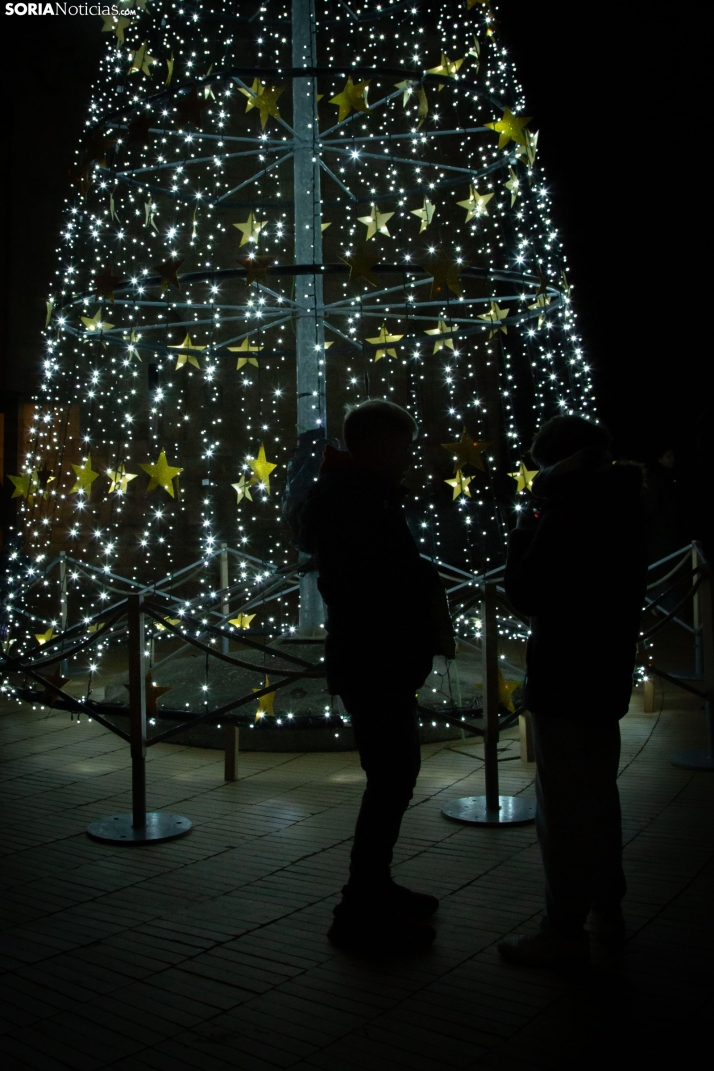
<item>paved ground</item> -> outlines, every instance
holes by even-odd
[[[136,848],[106,846],[89,840],[84,827],[95,817],[128,810],[128,746],[97,725],[6,703],[0,717],[0,790],[3,802],[0,989],[3,1068],[211,1071],[228,1068],[357,1071],[586,1067],[636,1056],[635,1067],[671,1066],[664,1054],[671,1039],[677,1040],[678,1066],[694,1065],[696,1027],[711,1006],[712,896],[714,892],[714,776],[677,770],[666,761],[671,750],[703,743],[704,719],[697,703],[681,693],[666,696],[660,714],[643,715],[638,697],[623,724],[624,745],[621,777],[629,890],[626,908],[631,937],[621,970],[568,977],[501,965],[494,946],[503,934],[531,929],[541,907],[541,870],[533,827],[494,830],[459,827],[440,816],[443,801],[484,791],[479,745],[455,743],[426,746],[418,792],[405,819],[395,872],[398,880],[442,897],[437,942],[428,953],[408,960],[369,961],[334,950],[324,936],[345,873],[350,837],[363,781],[356,754],[244,754],[237,783],[222,783],[222,753],[161,744],[149,752],[149,806],[179,811],[194,820],[193,833],[174,843]],[[533,795],[533,766],[522,765],[512,732],[501,757],[502,792]]]

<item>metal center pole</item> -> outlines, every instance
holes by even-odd
[[[293,85],[294,168],[294,263],[299,266],[319,268],[296,276],[295,297],[298,307],[296,317],[297,424],[298,437],[319,428],[326,430],[326,419],[323,280],[320,270],[322,263],[322,227],[319,140],[316,79],[312,76],[294,78]],[[295,69],[317,66],[316,21],[314,0],[292,0],[292,62]],[[299,629],[306,635],[319,635],[324,615],[315,572],[308,572],[300,579]]]

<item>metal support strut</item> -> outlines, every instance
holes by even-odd
[[[678,752],[671,756],[671,764],[684,769],[704,771],[714,771],[714,628],[711,571],[711,564],[700,559],[698,564],[705,577],[695,596],[697,600],[694,607],[694,624],[699,630],[695,635],[697,662],[697,671],[700,667],[703,672],[708,741],[706,748]]]
[[[193,827],[190,820],[177,814],[146,811],[146,690],[145,639],[143,604],[143,595],[133,594],[127,597],[129,664],[129,694],[130,746],[132,773],[132,812],[114,815],[99,819],[89,825],[87,831],[91,838],[118,844],[134,844],[174,839],[187,833]]]
[[[484,707],[486,716],[486,728],[484,744],[486,795],[456,799],[444,805],[442,812],[446,817],[463,823],[486,826],[494,826],[527,824],[535,820],[535,800],[499,795],[498,768],[498,750],[499,732],[498,717],[499,697],[498,674],[498,636],[496,610],[496,584],[488,581],[483,584],[483,638],[482,642]]]

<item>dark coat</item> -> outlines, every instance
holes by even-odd
[[[505,580],[506,592],[514,608],[532,620],[526,658],[525,704],[533,713],[622,717],[628,710],[646,581],[646,564],[641,471],[636,465],[615,464],[600,472],[583,470],[561,476],[544,469],[534,481],[533,493],[540,501],[541,515],[534,528],[517,528],[510,536]]]
[[[648,561],[653,563],[682,548],[690,541],[691,526],[688,522],[686,501],[674,471],[656,462],[647,468],[643,499],[644,505]]]
[[[336,461],[332,450],[332,464],[312,488],[301,517],[300,546],[317,557],[319,572],[318,586],[327,609],[325,656],[328,688],[332,694],[397,686],[420,687],[431,672],[433,657],[437,650],[439,624],[448,612],[443,586],[434,566],[422,559],[407,524],[403,507],[406,490],[354,465],[344,453]]]

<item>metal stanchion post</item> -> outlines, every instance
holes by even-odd
[[[223,542],[220,546],[220,589],[225,592],[229,586],[228,555],[227,544]],[[227,655],[229,652],[229,641],[228,637],[222,637],[222,653]],[[226,618],[230,611],[230,605],[228,601],[222,603],[222,613]],[[225,620],[222,627],[226,627]]]
[[[677,752],[671,758],[672,764],[685,769],[707,771],[714,771],[714,627],[712,597],[711,565],[699,558],[699,567],[704,571],[704,579],[697,593],[699,597],[698,610],[700,625],[701,651],[708,739],[706,748]]]
[[[146,826],[146,696],[145,627],[141,596],[129,596],[128,603],[129,685],[129,702],[130,746],[132,766],[132,827],[135,831],[144,830]]]
[[[498,743],[499,739],[498,634],[496,611],[496,584],[486,581],[483,587],[483,634],[482,643],[484,712],[486,716],[486,730],[484,742],[486,796],[460,798],[444,805],[442,812],[446,817],[468,824],[491,826],[526,824],[535,820],[535,801],[516,797],[500,795],[498,777]]]
[[[90,824],[87,831],[92,838],[113,843],[143,843],[174,839],[187,833],[192,827],[191,821],[179,815],[160,812],[146,812],[146,670],[143,595],[131,594],[127,598],[129,661],[129,728],[132,771],[132,812],[105,817]]]
[[[239,729],[235,722],[229,721],[225,724],[224,731],[225,750],[224,763],[224,780],[227,782],[237,781],[238,773],[239,743]]]

